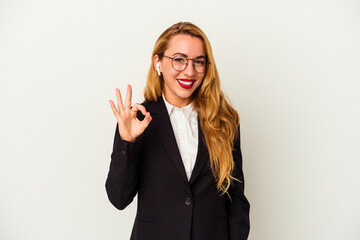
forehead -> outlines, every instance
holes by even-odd
[[[176,35],[170,39],[168,47],[165,53],[168,54],[172,55],[177,53],[181,53],[184,54],[189,57],[206,56],[203,42],[200,38],[189,35],[181,34],[177,34],[179,35]]]

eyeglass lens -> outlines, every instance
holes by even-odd
[[[175,70],[179,71],[183,71],[186,67],[188,63],[188,61],[185,57],[181,56],[175,56],[172,60],[172,65]],[[193,65],[195,69],[196,72],[200,73],[204,73],[206,70],[206,58],[200,58],[196,59],[191,61],[193,61]]]

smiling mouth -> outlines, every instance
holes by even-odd
[[[195,80],[191,79],[177,79],[178,82],[181,87],[186,89],[190,89],[194,84]]]

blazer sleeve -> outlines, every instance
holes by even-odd
[[[242,182],[233,181],[232,185],[229,189],[229,193],[232,199],[228,199],[228,211],[229,233],[229,240],[246,240],[248,237],[250,229],[250,224],[249,215],[250,205],[247,199],[244,194],[244,178],[242,168],[242,156],[240,146],[240,128],[238,128],[238,132],[235,141],[233,151],[233,157],[235,165],[234,172],[237,179]]]
[[[113,149],[111,156],[110,166],[105,186],[108,197],[110,201],[117,209],[122,210],[126,208],[132,201],[137,192],[137,185],[138,181],[137,174],[137,168],[139,160],[140,151],[142,143],[142,135],[134,142],[129,142],[122,140],[119,134],[118,126],[117,124],[116,128],[114,140]]]

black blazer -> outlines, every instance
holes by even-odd
[[[137,212],[130,240],[246,240],[249,232],[249,203],[244,195],[244,180],[242,170],[242,157],[240,149],[240,133],[234,143],[233,157],[236,165],[235,170],[235,175],[242,183],[234,182],[229,191],[232,202],[226,194],[221,195],[216,188],[216,184],[209,163],[209,153],[203,140],[203,136],[199,123],[199,140],[197,157],[190,180],[188,181],[172,128],[169,116],[163,100],[160,96],[158,103],[148,102],[142,103],[151,114],[152,120],[143,134],[134,142],[122,141],[116,126],[114,143],[110,167],[106,183],[106,189],[110,202],[117,208],[121,210],[127,207],[132,201],[135,195],[138,194]],[[138,118],[143,119],[142,114],[138,111]]]

